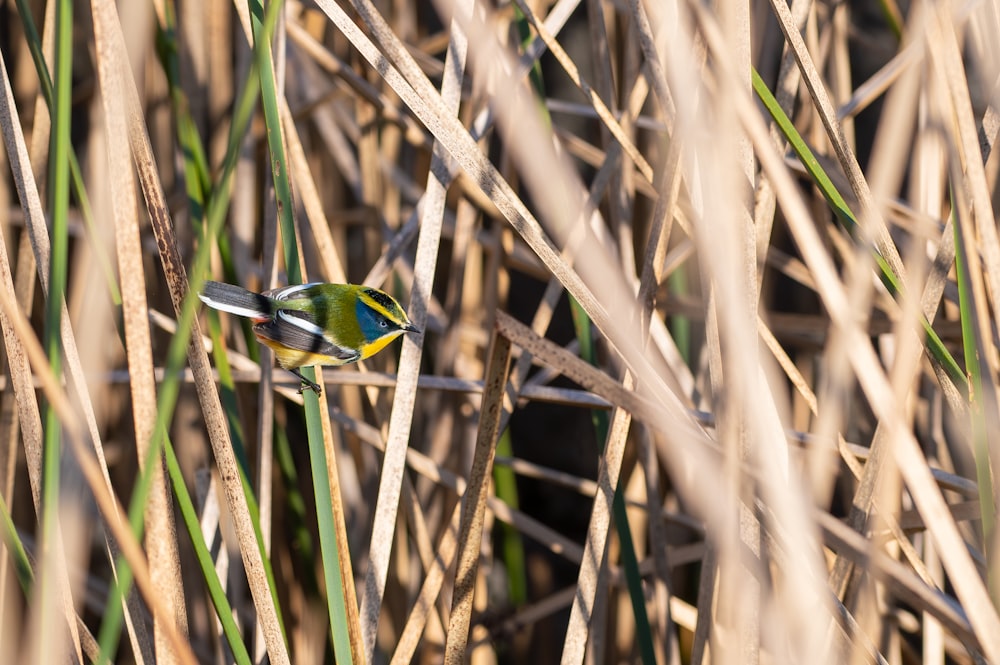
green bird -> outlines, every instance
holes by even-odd
[[[320,395],[320,386],[302,376],[298,368],[318,365],[337,366],[352,363],[372,356],[405,332],[419,332],[397,301],[385,292],[372,287],[348,284],[314,283],[287,286],[258,294],[237,286],[208,280],[199,295],[200,299],[210,307],[253,320],[253,330],[258,340],[273,350],[280,366],[296,375],[303,383],[300,392],[308,387]]]

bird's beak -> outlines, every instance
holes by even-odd
[[[422,331],[410,322],[402,326],[402,330],[406,332],[419,333]]]

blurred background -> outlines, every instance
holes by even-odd
[[[995,3],[864,2],[534,1],[110,2],[0,1],[3,92],[0,197],[0,317],[4,338],[0,400],[0,488],[5,550],[0,555],[0,650],[15,662],[216,663],[444,662],[503,663],[982,663],[1000,660],[996,514],[999,245],[994,215],[998,15]],[[368,283],[394,295],[422,329],[361,364],[325,369],[318,401],[258,345],[246,320],[204,309],[193,295],[207,278],[259,291],[305,281]],[[489,360],[509,340],[510,364]],[[505,387],[490,410],[490,378]]]

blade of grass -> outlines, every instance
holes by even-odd
[[[758,73],[754,70],[753,83],[754,90],[789,143],[835,213],[852,235],[856,233],[857,221],[847,204],[790,120],[778,104]],[[943,367],[958,389],[967,394],[967,381],[964,373],[926,318],[921,318],[921,324],[925,336],[928,351],[933,359]],[[879,252],[872,248],[877,263],[880,269],[880,277],[888,290],[894,295],[899,295],[904,287]]]
[[[75,456],[105,518],[129,565],[128,569],[122,573],[119,579],[126,582],[133,569],[136,574],[136,581],[152,611],[154,617],[165,618],[172,616],[165,608],[151,580],[148,568],[139,545],[125,525],[121,507],[113,493],[102,482],[101,473],[96,462],[90,458],[89,454],[77,437],[71,435],[69,439],[73,447]],[[172,622],[168,620],[161,623],[170,642],[172,651],[184,665],[193,665],[197,662],[190,645],[180,634]],[[141,511],[137,509],[137,520],[141,519]]]
[[[22,427],[19,385],[0,396],[0,468],[0,494],[10,505],[15,499],[15,491],[26,486],[22,477],[17,474],[21,436],[29,437],[35,434],[26,430],[33,426]],[[16,261],[17,269],[14,284],[15,299],[21,302],[29,301],[26,284],[31,284],[30,292],[34,293],[34,262],[26,234],[22,234],[21,238],[11,256],[0,259],[4,264],[0,270],[4,271],[5,286],[10,283],[10,269],[6,262],[13,257]],[[10,619],[9,606],[6,600],[12,598],[11,587],[13,568],[9,564],[11,558],[6,548],[0,555],[0,630]],[[26,367],[22,349],[18,348],[11,350],[8,345],[9,339],[4,335],[4,350],[22,356],[12,364],[5,353],[0,363],[2,376],[13,386],[21,379],[14,376],[18,372],[23,372]],[[0,184],[0,210],[11,207],[8,188]],[[6,170],[6,151],[0,151],[0,170]],[[9,324],[0,317],[0,328],[6,333]],[[31,389],[32,395],[29,408],[37,409],[37,402]],[[3,215],[0,211],[0,224],[4,224]],[[25,383],[30,385],[30,369],[28,369],[29,378]],[[0,642],[4,639],[0,631]]]
[[[6,500],[0,495],[0,522],[2,522],[2,536],[4,544],[11,557],[11,561],[20,586],[25,596],[30,598],[35,579],[31,563],[25,550],[22,541],[12,520]]]
[[[898,278],[903,278],[904,271],[901,259],[875,204],[866,180],[855,155],[848,144],[842,126],[837,120],[836,111],[795,23],[787,3],[771,0],[771,7],[790,49],[793,53],[801,71],[803,80],[812,98],[827,136],[847,177],[861,208],[861,219],[880,254],[890,267],[889,273]]]
[[[941,113],[948,120],[941,123],[950,130],[952,149],[952,198],[961,217],[954,227],[965,242],[964,259],[969,271],[973,307],[969,312],[976,324],[975,344],[979,363],[984,363],[975,395],[979,403],[973,407],[983,419],[987,432],[1000,430],[1000,407],[993,363],[987,359],[995,357],[996,347],[989,319],[996,321],[1000,313],[1000,304],[995,297],[990,300],[986,294],[1000,292],[1000,237],[997,232],[990,184],[987,179],[984,162],[989,153],[981,153],[977,123],[953,12],[930,3],[922,3],[930,17],[926,24],[928,41],[940,47],[928,50],[936,78],[947,86],[949,103]],[[996,496],[993,485],[1000,470],[1000,448],[991,436],[982,441],[987,447],[976,454],[977,476],[988,484],[979,490],[994,500],[983,504],[984,549],[987,559],[989,585],[995,606],[1000,607],[1000,536],[995,527]]]
[[[0,308],[22,345],[41,384],[44,395],[59,419],[62,430],[85,480],[88,484],[114,540],[136,574],[136,580],[154,616],[162,617],[168,615],[150,580],[148,569],[140,546],[126,525],[122,509],[111,489],[107,485],[102,473],[107,468],[98,463],[92,451],[88,451],[82,437],[82,429],[74,410],[47,360],[44,349],[34,334],[24,316],[10,298],[8,290],[0,290]],[[174,650],[185,663],[192,664],[196,662],[187,642],[182,639],[172,623],[168,622],[164,624]],[[76,632],[76,620],[71,621],[71,631]]]
[[[280,664],[289,662],[275,596],[276,591],[270,578],[247,500],[247,489],[240,481],[240,468],[235,459],[217,394],[212,384],[211,371],[204,350],[196,343],[189,344],[192,332],[200,333],[195,316],[197,299],[196,292],[207,270],[210,242],[199,245],[192,266],[192,281],[189,285],[176,243],[168,210],[156,170],[134,82],[123,76],[123,88],[128,112],[130,141],[153,226],[162,265],[167,278],[171,299],[178,314],[178,331],[171,340],[167,356],[167,373],[158,399],[157,422],[151,447],[157,449],[159,433],[165,431],[177,400],[180,372],[186,354],[197,380],[196,387],[226,495],[240,542],[245,571],[264,631],[269,654],[273,662]],[[232,134],[241,137],[249,119],[256,87],[248,85],[236,108]],[[124,52],[124,39],[113,10],[103,17],[112,47]],[[224,218],[225,200],[219,197],[209,211],[209,235],[217,233]],[[235,162],[235,154],[224,169],[220,191],[224,191]],[[276,12],[271,10],[265,23],[266,29],[273,29]]]
[[[55,79],[51,113],[54,130],[50,137],[49,164],[49,207],[52,221],[51,256],[43,341],[49,363],[55,376],[60,376],[62,371],[61,328],[62,309],[68,270],[69,160],[72,82],[72,50],[73,4],[71,0],[60,0],[56,7],[56,40]],[[56,545],[60,496],[61,434],[60,421],[52,405],[47,403],[43,408],[44,433],[42,495],[42,561],[54,561],[52,550]],[[59,595],[71,593],[69,589],[56,591],[53,587],[57,580],[55,575],[42,575],[39,594],[38,620],[55,615],[55,608],[51,606]],[[38,645],[40,662],[55,662],[63,646],[61,635],[55,639],[42,639]],[[55,570],[46,566],[42,569],[47,572]]]
[[[35,257],[38,279],[44,294],[48,294],[51,271],[51,243],[47,226],[33,178],[28,179],[30,172],[30,165],[24,181],[18,183],[18,191],[26,216],[28,234]],[[60,325],[68,381],[80,400],[89,434],[94,443],[97,454],[103,461],[103,450],[100,444],[101,439],[92,402],[88,394],[75,337],[64,305]],[[20,151],[24,141],[20,126],[16,126],[16,115],[12,115],[11,132],[9,136],[14,139],[13,145],[8,144],[13,151]],[[40,80],[49,78],[39,48],[38,55],[43,68],[39,73]],[[106,480],[110,488],[110,477],[105,474]],[[74,172],[70,161],[70,176]],[[87,198],[84,192],[80,199]],[[12,113],[17,108],[11,106]]]
[[[218,313],[211,309],[208,313],[208,324],[212,339],[212,349],[219,377],[227,423],[231,432],[232,446],[255,538],[259,548],[264,574],[273,599],[279,625],[284,633],[284,625],[269,553],[268,541],[265,537],[261,509],[254,494],[243,427],[239,417],[231,369],[219,325]],[[242,142],[259,90],[260,80],[256,73],[256,60],[251,63],[245,84],[236,104],[237,111],[233,118],[222,166],[220,181],[212,191],[206,207],[206,227],[200,230],[202,237],[214,241],[222,260],[224,273],[231,278],[237,278],[226,234],[220,233],[231,196],[230,182],[242,149]],[[248,355],[257,364],[259,352],[249,320],[241,319],[241,326],[248,341]],[[281,7],[273,3],[264,19],[264,33],[271,34]],[[207,259],[200,261],[205,255],[198,253],[194,265],[207,269]],[[199,173],[204,160],[195,160],[190,163]],[[195,133],[190,138],[200,152],[200,139]],[[268,464],[263,459],[258,469],[262,475]],[[252,40],[250,26],[246,24],[246,38]],[[199,183],[200,176],[193,180]]]
[[[529,578],[522,534],[508,524],[500,522],[500,548],[507,575],[507,584],[510,604],[517,609],[528,601],[528,582]],[[494,483],[496,496],[514,509],[519,509],[516,474],[507,466],[495,464],[493,468]],[[496,456],[510,458],[513,454],[510,431],[507,427],[501,435],[497,443]]]
[[[346,615],[342,621],[346,624],[353,657],[358,662],[363,656],[363,642],[353,567],[350,555],[347,527],[348,516],[345,510],[345,503],[342,492],[342,478],[338,463],[336,443],[329,408],[324,408],[319,410],[319,419],[322,432],[327,471],[328,494],[331,505],[336,551],[343,554],[343,558],[338,560],[339,571]]]
[[[162,24],[157,23],[157,39],[158,53],[167,79],[181,156],[190,217],[195,233],[203,237],[207,201],[216,196],[228,199],[228,193],[213,192],[210,171],[203,143],[191,114],[189,100],[181,86],[179,51],[184,46],[178,42],[175,2],[163,2]],[[249,476],[244,432],[238,414],[236,395],[228,360],[225,354],[218,314],[214,309],[207,313],[208,329],[213,342],[213,357],[219,375],[220,397],[227,417],[233,445],[245,475]],[[217,234],[213,238],[217,245],[225,273],[234,275],[228,235]]]
[[[119,555],[116,565],[117,574],[112,585],[102,617],[101,627],[97,636],[100,648],[97,665],[110,664],[117,653],[125,597],[133,582],[131,565],[124,555]],[[159,461],[159,451],[149,447],[145,452],[146,458],[140,466],[142,470],[132,494],[128,510],[129,527],[136,542],[142,542],[146,527],[145,514],[154,477],[154,473]],[[169,619],[170,629],[177,630],[182,627],[175,624],[175,610],[171,607]],[[172,656],[168,645],[163,646],[167,649],[168,659]],[[169,603],[173,598],[166,594],[168,600],[160,602]],[[150,574],[152,579],[153,569],[150,561]],[[160,537],[166,534],[156,534]]]
[[[264,9],[258,0],[248,0],[252,21],[255,56],[267,131],[268,145],[272,157],[270,161],[274,182],[279,222],[281,226],[285,264],[289,284],[302,284],[302,268],[299,262],[292,216],[293,205],[284,147],[281,137],[282,133],[270,43],[271,33],[263,31]],[[281,7],[283,2],[278,0],[275,4]]]
[[[234,618],[233,612],[217,574],[211,552],[204,539],[195,507],[186,488],[182,472],[172,445],[168,437],[163,436],[163,444],[167,470],[172,482],[181,515],[190,538],[215,611],[222,625],[224,634],[236,662],[240,665],[248,665],[252,662]]]
[[[328,473],[329,464],[325,448],[318,397],[311,390],[304,397],[307,429],[315,504],[317,508],[316,516],[319,534],[331,634],[338,663],[361,662],[361,645],[351,637],[361,633],[352,631],[348,621],[350,611],[346,603],[356,603],[353,597],[348,597],[344,583],[341,558],[349,560],[349,552],[340,547],[332,506],[331,489]]]
[[[59,325],[66,369],[66,379],[78,397],[94,449],[103,469],[106,484],[111,487],[96,417],[80,361],[78,348],[64,303]],[[28,234],[35,257],[39,281],[43,292],[48,295],[52,270],[52,246],[36,194],[19,186],[19,192],[25,205]],[[149,650],[147,632],[143,623],[136,618],[140,615],[135,597],[130,595],[129,630],[134,652],[140,654]],[[38,75],[44,91],[46,82],[51,81],[40,48],[32,48],[38,68]],[[37,42],[37,35],[29,14],[21,16],[27,31]],[[88,209],[86,194],[80,184],[73,181],[85,213]],[[106,552],[110,562],[116,558],[115,545],[109,538],[106,542]],[[75,161],[70,148],[69,173],[72,179],[76,174]],[[112,288],[112,298],[120,301],[116,286]],[[18,127],[13,135],[23,142]],[[101,247],[95,251],[103,252],[103,243],[97,243]],[[50,98],[53,93],[49,83]],[[75,622],[71,629],[75,631]]]
[[[348,609],[347,604],[356,602],[353,597],[346,597],[341,570],[350,566],[350,554],[337,546],[347,542],[338,540],[327,472],[329,467],[320,416],[318,395],[311,390],[304,398],[309,445],[320,537],[320,543],[326,587],[329,618],[334,650],[338,662],[349,663],[360,657],[359,646],[351,636],[359,633],[348,625],[348,619],[356,613]],[[271,32],[264,29],[264,9],[256,0],[249,0],[257,67],[261,91],[279,223],[281,228],[282,244],[289,284],[302,284],[303,272],[297,247],[289,171],[283,140],[277,90],[274,75],[270,43]],[[307,380],[315,381],[315,373],[310,367],[303,372]],[[273,5],[283,6],[280,0]]]
[[[891,389],[869,340],[856,327],[850,314],[851,309],[829,255],[823,250],[818,234],[797,189],[775,152],[757,113],[747,101],[740,109],[741,119],[753,139],[758,156],[772,181],[794,237],[814,275],[825,305],[836,325],[852,337],[850,341],[852,352],[849,357],[853,369],[876,415],[890,427],[893,452],[904,481],[921,512],[926,518],[942,554],[942,559],[968,612],[972,624],[988,658],[1000,657],[1000,619],[966,549],[960,533],[934,480],[927,463],[912,432],[901,421]]]
[[[996,511],[991,474],[988,417],[989,402],[995,410],[996,401],[990,378],[982,375],[990,372],[986,343],[982,336],[985,299],[985,291],[979,276],[978,244],[970,235],[971,222],[968,218],[968,210],[959,202],[957,211],[960,219],[954,225],[956,255],[955,260],[962,332],[963,348],[971,386],[970,395],[970,423],[979,499],[983,550],[987,564],[987,580],[995,605],[1000,604],[1000,571],[996,564],[998,554],[994,548],[996,524]]]
[[[591,410],[597,440],[604,443],[602,453],[610,457],[602,457],[602,470],[599,474],[599,487],[603,493],[607,490],[601,482],[605,473],[613,489],[612,506],[612,518],[620,540],[621,554],[628,591],[636,624],[638,647],[643,664],[652,665],[657,661],[652,636],[652,630],[646,608],[646,601],[637,557],[626,510],[622,486],[619,477],[621,461],[610,458],[615,447],[620,447],[622,452],[631,420],[623,410],[615,410],[615,425],[610,425],[607,412]],[[580,357],[592,365],[597,366],[596,353],[589,318],[575,300],[570,299],[571,311],[577,338],[580,343]],[[567,648],[564,647],[563,663],[567,662]],[[598,545],[593,545],[595,553],[603,549]],[[618,469],[610,468],[612,464],[618,464]],[[625,379],[627,388],[631,379]],[[577,661],[574,655],[570,660]]]

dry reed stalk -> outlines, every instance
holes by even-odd
[[[627,597],[623,539],[608,530],[611,491],[623,491],[657,662],[796,662],[820,652],[825,662],[990,662],[1000,654],[998,620],[980,573],[995,546],[982,542],[980,495],[966,456],[973,408],[936,362],[924,362],[920,317],[930,321],[952,354],[968,338],[984,374],[986,416],[996,417],[996,236],[990,209],[1000,161],[991,151],[1000,126],[994,106],[996,22],[977,7],[915,3],[898,19],[903,41],[885,37],[886,57],[865,71],[863,7],[802,2],[706,7],[694,3],[545,1],[500,5],[453,17],[454,6],[355,2],[286,6],[273,61],[296,210],[309,222],[296,232],[305,272],[325,281],[364,281],[423,302],[420,348],[407,343],[397,372],[393,352],[321,376],[328,417],[322,424],[348,615],[365,569],[379,580],[354,658],[431,662],[462,653],[474,663],[510,660],[636,661],[643,635]],[[75,386],[94,414],[66,421],[108,446],[103,467],[84,463],[107,520],[140,468],[130,443],[145,444],[153,385],[164,378],[162,343],[178,326],[155,308],[180,310],[192,237],[174,112],[188,109],[214,169],[225,154],[230,109],[252,59],[249,6],[218,2],[181,8],[174,40],[180,81],[167,81],[146,27],[155,11],[161,27],[171,6],[94,3],[93,75],[80,56],[77,117],[104,106],[117,165],[128,138],[154,220],[153,234],[130,218],[127,166],[111,169],[121,203],[113,208],[125,300],[121,310],[89,305],[98,290],[77,279],[67,309],[84,350],[121,311],[126,353]],[[222,325],[237,387],[234,412],[218,409],[202,337],[193,337],[182,382],[200,384],[172,419],[183,473],[200,475],[198,514],[243,640],[262,619],[254,657],[320,658],[329,641],[315,562],[316,525],[300,498],[310,490],[297,440],[302,398],[266,352],[252,362],[253,342],[226,318]],[[45,185],[49,129],[46,111],[24,56],[4,45],[7,102],[30,137],[11,153],[14,182],[36,200],[9,216],[21,243],[0,244],[4,340],[11,372],[6,409],[19,409],[20,430],[0,419],[0,441],[25,440],[27,478],[7,455],[5,492],[20,534],[35,529],[29,509],[38,492],[41,430],[32,380],[62,409],[70,408],[56,381],[17,352],[31,337],[13,296],[30,313],[35,272],[46,275],[44,207],[34,190]],[[257,289],[285,282],[259,122],[243,136],[222,250],[213,257],[215,274]],[[904,281],[895,301],[875,279],[866,239],[845,233],[777,128],[763,123],[745,80],[754,63],[817,158]],[[151,620],[129,614],[132,659],[155,657],[138,633],[156,626],[158,655],[224,661],[220,624],[198,594],[179,598],[195,616],[185,637],[158,630],[177,613],[155,600]],[[451,574],[478,425],[509,429],[513,453],[492,460],[498,473],[514,472],[516,489],[483,494],[489,475],[476,476],[479,514],[460,526],[483,537],[465,548],[461,590]],[[280,628],[270,612],[270,585],[260,573],[225,428],[237,422],[256,445],[247,456],[284,620]],[[106,552],[87,567],[88,606],[59,608],[67,633],[47,646],[86,659],[96,655],[94,603],[104,603]],[[496,421],[484,418],[485,367],[495,320],[514,343],[508,404]],[[597,325],[597,369],[580,361],[564,306],[576,297]],[[150,516],[146,552],[156,571],[155,543],[189,556],[187,540]],[[84,272],[98,236],[73,212],[74,274]],[[250,572],[250,594],[239,567],[216,489],[224,490]],[[595,410],[614,424],[603,456],[587,430]],[[445,49],[461,32],[469,36],[469,70],[454,68]],[[100,121],[73,134],[82,150],[100,153]],[[961,328],[957,284],[967,285],[972,328]],[[526,78],[539,58],[546,98],[536,98]],[[81,557],[68,530],[61,565],[67,571]],[[20,600],[4,607],[3,630],[19,620]],[[209,479],[206,433],[222,476]],[[957,248],[972,258],[953,274]],[[162,102],[178,91],[189,105]]]
[[[451,608],[444,662],[453,665],[464,663],[466,651],[482,541],[484,518],[489,490],[492,465],[503,406],[511,348],[510,340],[498,334],[494,339],[487,367],[486,388],[484,395],[475,452],[466,490],[463,494],[463,504],[458,536],[454,594]]]
[[[422,331],[415,339],[404,342],[396,393],[392,408],[373,527],[372,542],[376,544],[388,542],[388,535],[394,530],[406,450],[410,436],[422,350]],[[433,285],[444,212],[447,176],[443,176],[445,156],[442,148],[436,144],[428,182],[416,254],[410,316],[415,325],[422,330],[426,330],[428,302]],[[366,660],[372,661],[376,634],[384,589],[390,548],[376,547],[366,577],[361,611],[364,618],[364,639]],[[457,22],[449,46],[441,92],[447,110],[456,113],[461,99],[461,89],[468,43]],[[466,4],[455,7],[458,12],[468,12],[472,6]]]
[[[98,50],[98,61],[108,145],[108,164],[119,275],[142,275],[142,255],[137,218],[138,202],[132,172],[125,119],[124,96],[119,85],[119,73],[125,65],[101,31],[108,19],[95,21],[95,40]],[[180,634],[186,634],[188,624],[171,496],[167,487],[162,460],[157,456],[152,462],[154,467],[147,514],[147,547],[152,581],[162,593],[168,614],[154,623],[155,661],[167,664],[177,662],[162,622],[169,621]],[[125,279],[122,283],[122,302],[125,344],[128,360],[136,446],[140,469],[145,468],[156,419],[156,395],[153,371],[154,365],[149,331],[146,287],[143,281]],[[154,656],[148,653],[148,646],[140,644],[141,659],[152,660]],[[108,6],[97,3],[93,8],[95,13],[108,10]]]
[[[248,578],[261,619],[270,657],[278,663],[288,662],[288,656],[264,573],[260,553],[249,517],[245,495],[239,483],[237,467],[218,394],[213,384],[206,354],[194,341],[189,346],[188,357],[196,378],[199,399],[206,416],[206,423],[232,515],[236,524]],[[129,140],[143,193],[153,225],[163,269],[167,279],[173,304],[179,316],[188,293],[188,285],[183,262],[180,257],[162,187],[157,174],[146,128],[143,121],[137,92],[132,81],[124,79],[121,89],[125,102]],[[95,19],[105,19],[109,46],[124,54],[124,46],[120,25],[112,12],[95,14]],[[200,331],[196,321],[193,325],[192,339],[199,340]]]

